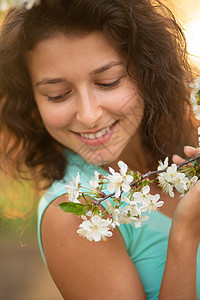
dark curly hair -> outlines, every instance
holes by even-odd
[[[35,102],[25,57],[27,51],[31,50],[38,42],[59,32],[78,34],[80,32],[88,33],[95,30],[102,30],[109,42],[126,58],[128,74],[137,82],[139,90],[145,102],[145,108],[141,128],[143,142],[148,146],[156,161],[175,152],[180,154],[184,144],[194,144],[194,140],[192,114],[189,101],[190,95],[189,83],[193,80],[193,71],[188,63],[185,39],[181,28],[170,10],[158,0],[41,0],[40,5],[36,5],[30,10],[15,8],[10,9],[5,17],[1,27],[0,41],[0,125],[2,146],[1,155],[2,169],[9,165],[12,174],[17,173],[26,176],[26,167],[38,179],[45,179],[49,182],[63,177],[67,159],[63,155],[61,145],[51,137],[44,127]]]

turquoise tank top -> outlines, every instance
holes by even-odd
[[[167,250],[169,232],[171,225],[171,219],[158,211],[156,211],[152,213],[151,212],[149,220],[144,223],[140,228],[135,228],[134,224],[121,224],[118,228],[124,240],[128,254],[136,267],[142,281],[148,299],[158,299],[159,291],[161,283],[165,265]],[[83,186],[89,188],[88,180],[91,180],[95,170],[104,175],[104,177],[107,173],[106,170],[88,163],[80,156],[68,150],[64,150],[67,157],[68,163],[63,180],[55,181],[47,191],[40,201],[38,208],[38,240],[41,254],[45,263],[46,263],[42,245],[41,232],[41,221],[45,210],[51,202],[61,195],[66,194],[65,185],[70,181],[72,177],[76,177],[78,171],[80,174],[81,182]],[[200,246],[198,250],[197,269],[197,281],[198,299],[200,299]],[[105,207],[104,203],[101,204]]]

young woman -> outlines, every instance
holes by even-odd
[[[2,150],[2,157],[11,170],[23,175],[26,167],[43,189],[45,183],[49,188],[39,204],[38,238],[42,255],[55,282],[64,299],[180,299],[197,299],[200,294],[200,253],[198,249],[200,238],[200,186],[198,182],[182,199],[177,193],[173,199],[163,193],[155,182],[151,187],[152,193],[160,193],[165,203],[160,212],[156,211],[142,227],[136,229],[130,224],[124,224],[114,231],[114,235],[105,242],[94,243],[82,238],[76,232],[81,220],[76,215],[63,213],[58,204],[66,200],[65,185],[79,172],[83,186],[87,186],[95,170],[107,175],[109,165],[116,169],[118,160],[123,160],[131,169],[143,173],[156,167],[158,159],[174,155],[173,160],[177,163],[181,161],[184,145],[195,145],[195,129],[192,111],[189,104],[190,92],[189,84],[193,79],[192,72],[188,63],[184,36],[172,13],[159,1],[138,0],[42,0],[39,4],[28,10],[21,8],[13,8],[7,14],[1,27],[0,44],[0,58],[1,131],[4,138],[4,146]],[[195,148],[184,147],[185,155],[191,157],[199,153]]]

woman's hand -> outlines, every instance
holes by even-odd
[[[185,146],[184,148],[184,152],[187,157],[191,158],[199,154],[200,154],[200,149],[195,148],[190,146]],[[174,154],[172,158],[172,159],[175,164],[179,164],[184,162],[186,160],[182,158],[178,155]]]
[[[200,242],[200,181],[198,181],[192,189],[182,198],[177,206],[173,218],[172,228],[173,232],[180,241],[184,241],[188,243],[190,242],[192,243],[194,247],[198,248],[198,246]]]
[[[174,214],[173,219],[173,225],[174,229],[179,231],[179,236],[181,239],[182,233],[188,240],[192,239],[194,244],[196,242],[198,246],[200,239],[200,182],[197,182],[193,188],[182,198],[177,207]],[[190,158],[195,156],[199,154],[200,150],[189,146],[184,146],[184,154]],[[184,162],[186,160],[177,155],[173,155],[173,162],[177,164]]]
[[[166,264],[160,291],[159,300],[169,300],[180,299],[184,300],[193,299],[198,299],[196,285],[196,275],[197,271],[196,267],[197,252],[200,241],[200,180],[195,185],[180,201],[176,209],[172,220],[172,224],[169,237],[167,256]],[[200,151],[198,149],[187,146],[183,148],[186,156],[191,157],[198,155]],[[177,164],[184,162],[184,159],[177,155],[173,155],[173,162]]]

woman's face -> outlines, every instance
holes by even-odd
[[[81,37],[73,36],[67,36],[60,33],[56,36],[39,42],[33,50],[28,52],[27,57],[28,66],[32,82],[36,102],[44,124],[50,135],[66,147],[78,153],[87,161],[96,165],[104,165],[116,160],[128,144],[140,125],[143,114],[143,101],[138,93],[137,85],[130,80],[126,70],[126,65],[123,58],[111,45],[101,32],[95,32]]]

